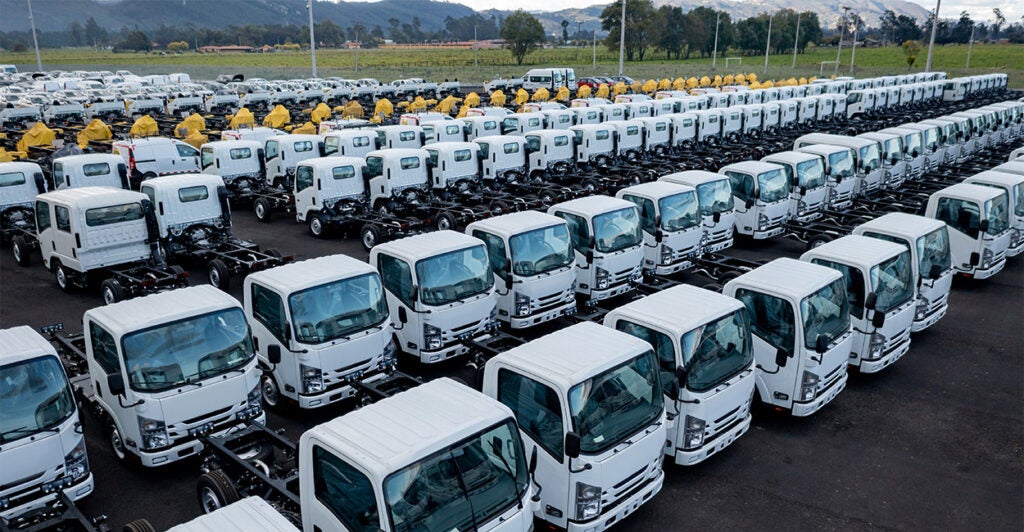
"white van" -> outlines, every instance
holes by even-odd
[[[199,172],[201,168],[200,159],[200,151],[194,147],[180,140],[162,137],[149,137],[114,141],[112,148],[112,153],[121,156],[127,164],[127,170],[134,183],[149,178],[167,175]]]

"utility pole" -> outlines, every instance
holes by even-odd
[[[763,73],[765,74],[767,73],[769,53],[770,47],[770,39],[771,35],[772,23],[773,14],[770,14],[769,17],[768,31],[767,35],[766,44],[765,60]]]
[[[361,43],[359,40],[359,33],[357,28],[356,32],[355,53],[355,70],[357,73],[359,68],[358,64],[358,60],[359,50],[361,47]]]
[[[313,15],[313,0],[308,0],[309,29],[311,58],[312,66],[312,77],[317,79],[317,69],[315,45]]]
[[[931,31],[926,64],[925,68],[925,72],[930,72],[932,63],[933,49],[935,40],[940,9],[941,4],[941,0],[937,0],[936,8],[935,9]]]
[[[842,45],[842,41],[845,30],[847,24],[847,20],[848,13],[851,8],[847,6],[841,6],[844,11],[842,22],[839,29],[840,32],[837,53],[837,57],[835,65],[834,74],[838,74],[838,70],[840,62],[840,58]]]
[[[969,45],[966,62],[966,67],[964,68],[970,69],[970,62],[973,44],[975,31],[976,26],[972,26],[972,31],[969,40]]]
[[[719,27],[721,15],[721,11],[717,12],[714,44],[713,59],[712,70],[716,70],[717,54],[717,50],[719,31]]]
[[[593,51],[592,68],[596,75],[596,26],[592,33],[593,47]]]
[[[478,26],[474,24],[473,52],[474,50],[474,68],[478,70],[478,38],[477,34]]]
[[[857,18],[854,22],[854,35],[852,48],[851,55],[851,61],[850,70],[851,76],[854,72],[855,55],[857,43],[859,24],[859,15],[855,14]]]
[[[622,0],[622,8],[620,30],[619,56],[618,75],[623,76],[624,46],[626,19],[626,0]]]
[[[27,0],[29,14],[29,18],[31,27],[34,45],[37,62],[37,71],[43,71],[42,66],[40,53],[32,8],[31,0]]]
[[[794,42],[794,48],[793,57],[792,68],[795,69],[799,39],[800,22],[800,18],[802,13],[798,12],[798,17],[796,27]]]
[[[578,28],[577,29],[576,37],[574,40],[574,45],[576,49],[576,61],[579,62],[580,48],[579,42],[580,38],[581,27],[582,21],[576,20]]]

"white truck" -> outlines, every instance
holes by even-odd
[[[639,209],[632,202],[617,198],[597,195],[572,200],[552,205],[547,212],[567,221],[574,251],[576,272],[576,289],[578,300],[586,305],[633,291],[637,282],[641,280],[644,255],[643,246],[643,232],[640,225]]]
[[[782,167],[790,184],[789,205],[789,223],[803,224],[820,218],[827,204],[828,197],[827,176],[824,161],[821,157],[813,154],[791,151],[783,151],[764,157],[761,161],[775,164]]]
[[[949,227],[950,247],[953,267],[959,274],[977,279],[987,279],[997,274],[1005,266],[1006,254],[1011,238],[1009,223],[1009,196],[1001,189],[973,184],[960,183],[945,188],[932,194],[928,199],[925,215],[946,223]]]
[[[324,141],[324,156],[333,156],[363,157],[369,152],[377,149],[378,138],[374,131],[366,129],[339,129],[322,134]]]
[[[120,155],[127,166],[128,173],[135,185],[140,181],[158,176],[196,172],[200,171],[200,151],[194,147],[180,140],[162,137],[149,137],[113,141],[111,152],[116,155]]]
[[[728,176],[733,197],[737,199],[735,210],[735,229],[737,233],[749,236],[756,240],[769,238],[782,234],[789,217],[791,187],[783,166],[772,163],[753,161],[743,161],[721,167],[719,173]]]
[[[702,170],[689,170],[660,177],[658,181],[687,185],[696,188],[703,230],[700,254],[717,252],[733,246],[736,217],[734,211],[734,202],[729,178],[724,175]]]
[[[605,124],[599,123],[595,124],[587,124],[573,125],[569,129],[573,136],[573,142],[575,146],[576,162],[582,164],[591,164],[599,166],[606,166],[616,159],[618,155],[616,144],[617,130],[611,123]]]
[[[801,260],[834,269],[842,274],[846,285],[850,319],[853,326],[853,344],[848,364],[863,373],[875,373],[893,364],[909,351],[911,330],[916,308],[916,280],[913,273],[913,261],[909,248],[904,245],[859,235],[847,235],[809,250],[801,256]]]
[[[574,313],[576,309],[575,289],[576,275],[574,271],[575,257],[567,223],[563,219],[544,213],[533,211],[523,211],[472,222],[466,229],[466,233],[484,242],[487,248],[497,293],[497,318],[514,330],[524,329]]]
[[[526,138],[514,135],[489,135],[484,137],[479,137],[474,141],[478,146],[478,158],[481,164],[482,178],[486,181],[491,181],[499,183],[519,181],[529,175],[526,148]]]
[[[854,150],[841,146],[826,144],[814,144],[794,150],[798,152],[812,154],[820,157],[825,166],[826,178],[826,185],[828,189],[827,205],[833,209],[844,209],[852,206],[857,180],[855,176],[855,161]]]
[[[377,145],[378,149],[411,149],[420,148],[424,145],[425,135],[422,126],[416,125],[388,125],[378,127],[374,129],[378,136]]]
[[[103,186],[130,190],[129,177],[126,164],[122,158],[116,155],[108,154],[91,153],[85,154],[69,155],[55,159],[52,164],[52,173],[53,183],[56,190],[88,186]]]
[[[1024,174],[1018,174],[996,171],[992,170],[979,173],[965,179],[964,183],[987,186],[1002,190],[1008,195],[1009,206],[1010,232],[1010,241],[1006,252],[1008,257],[1014,257],[1024,252]]]
[[[0,243],[10,244],[13,257],[20,266],[30,266],[35,251],[38,247],[35,224],[34,203],[36,196],[47,191],[47,184],[41,168],[37,163],[17,161],[0,162]]]
[[[269,409],[295,403],[302,409],[318,408],[349,398],[355,393],[353,382],[376,380],[393,371],[396,365],[396,346],[380,275],[367,263],[342,255],[331,255],[280,266],[251,274],[244,280],[244,307],[262,374],[260,389],[264,403]]]
[[[755,387],[755,368],[752,339],[745,306],[733,298],[687,284],[681,284],[629,303],[611,311],[604,317],[604,325],[637,337],[651,344],[658,359],[668,418],[666,454],[680,465],[694,465],[725,449],[748,430],[751,422],[751,408]]]
[[[265,166],[266,185],[288,189],[292,188],[297,163],[309,159],[324,156],[324,139],[317,135],[311,134],[288,134],[268,137],[264,142]]]
[[[600,531],[621,522],[660,491],[664,481],[662,458],[667,436],[664,397],[657,358],[648,342],[594,323],[584,322],[565,328],[499,354],[485,363],[483,392],[509,407],[515,415],[527,454],[539,448],[534,475],[536,484],[542,487],[535,516],[551,525],[571,531]]]
[[[574,166],[575,158],[574,135],[572,131],[564,130],[538,130],[525,134],[527,159],[531,176],[547,176],[562,177]]]
[[[233,191],[241,191],[248,190],[258,187],[265,182],[266,163],[263,144],[254,140],[223,140],[206,143],[201,146],[201,172],[220,176],[228,188]]]
[[[948,312],[948,301],[953,275],[951,260],[948,229],[945,223],[931,218],[905,213],[889,213],[864,223],[854,228],[852,234],[865,236],[894,242],[905,246],[910,250],[913,275],[916,286],[916,298],[914,318],[910,331],[917,332],[923,331],[940,320]]]
[[[926,170],[927,155],[924,143],[924,136],[921,131],[902,128],[885,128],[878,131],[882,133],[898,135],[903,139],[904,151],[904,159],[907,164],[907,170],[911,179],[920,179]]]
[[[901,188],[906,180],[913,177],[906,159],[904,142],[902,136],[894,133],[868,132],[857,135],[857,137],[879,142],[882,148],[882,166],[886,173],[884,182],[887,189],[892,190],[897,190]]]
[[[788,258],[779,258],[730,280],[723,289],[724,294],[735,298],[745,305],[750,323],[757,371],[755,379],[759,397],[763,403],[799,417],[812,415],[834,399],[845,387],[848,379],[847,366],[853,343],[849,308],[843,276],[836,270]]]
[[[296,221],[307,225],[311,234],[319,238],[328,236],[337,228],[344,225],[348,219],[346,215],[365,212],[370,206],[364,173],[365,161],[362,157],[342,156],[329,156],[304,160],[296,165],[296,177],[294,185],[294,200]]]
[[[657,181],[630,186],[619,190],[615,197],[634,203],[639,211],[643,240],[644,258],[643,269],[646,273],[656,275],[669,275],[689,268],[700,253],[703,234],[702,220],[696,189],[690,186],[664,181]]]
[[[854,155],[855,195],[864,196],[880,189],[884,183],[885,171],[882,167],[881,154],[882,150],[879,142],[861,138],[821,133],[812,133],[798,138],[794,143],[794,149],[798,150],[804,147],[816,144],[828,144],[846,147],[851,149]]]
[[[483,240],[448,230],[416,235],[376,245],[370,252],[369,261],[379,271],[385,289],[389,315],[396,332],[400,350],[427,364],[436,363],[469,352],[463,341],[494,329],[497,324],[497,296],[487,250]]]

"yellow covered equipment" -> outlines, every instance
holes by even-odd
[[[354,119],[363,118],[364,113],[361,105],[358,101],[352,100],[347,103],[342,112],[342,119]]]
[[[8,151],[4,148],[0,146],[0,162],[10,162],[15,160],[15,155],[17,152],[13,153]]]
[[[112,133],[110,127],[105,124],[101,119],[93,119],[86,127],[77,134],[77,143],[79,147],[84,149],[91,140],[108,140],[112,138]]]
[[[463,102],[463,107],[480,107],[480,96],[475,92],[470,92],[465,98]]]
[[[242,107],[236,114],[231,117],[228,126],[229,129],[237,129],[242,126],[253,127],[255,123],[255,117],[246,107]]]
[[[595,96],[599,98],[607,99],[609,97],[610,89],[608,85],[602,82],[598,87]]]
[[[34,146],[51,146],[55,137],[55,132],[41,122],[38,122],[24,134],[17,144],[17,151],[28,153],[28,148]]]
[[[263,119],[262,125],[266,127],[277,128],[281,128],[290,122],[290,113],[283,105],[276,105],[272,111]]]
[[[612,88],[612,93],[615,95],[625,94],[628,89],[625,83],[621,82],[616,82]]]
[[[565,86],[559,88],[556,94],[555,100],[559,102],[569,102],[571,95],[570,90]]]
[[[583,85],[578,88],[577,93],[577,98],[589,98],[592,93],[592,88],[588,85]]]
[[[196,148],[196,149],[200,149],[204,143],[210,142],[208,136],[204,134],[197,130],[193,130],[182,140],[186,143]]]
[[[491,106],[498,107],[504,107],[506,103],[506,96],[504,92],[499,90],[496,90],[491,93],[489,98]]]
[[[520,88],[516,93],[515,100],[515,105],[520,106],[528,101],[529,101],[530,97],[529,93],[524,89]]]
[[[641,85],[639,92],[650,94],[656,91],[658,87],[658,82],[652,79],[648,80]]]
[[[316,134],[317,130],[316,126],[312,122],[308,121],[302,125],[293,129],[291,132],[293,134]]]
[[[382,98],[376,102],[374,110],[374,118],[380,119],[390,117],[394,111],[394,106],[388,99]]]
[[[435,110],[442,113],[447,114],[451,114],[456,104],[462,101],[462,100],[451,95],[448,95],[438,103]]]
[[[175,137],[180,138],[184,138],[188,136],[193,132],[200,132],[205,131],[206,127],[204,118],[197,113],[193,113],[180,122],[175,128],[174,131]]]
[[[322,121],[330,118],[332,113],[331,109],[327,104],[320,102],[313,110],[310,115],[310,119],[313,124],[318,124]]]
[[[550,98],[550,93],[546,88],[542,87],[536,90],[533,95],[530,101],[537,102],[547,102]]]
[[[130,135],[138,137],[145,137],[157,135],[159,130],[158,125],[152,117],[148,115],[144,115],[135,121],[129,131]]]

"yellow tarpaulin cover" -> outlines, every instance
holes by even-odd
[[[155,120],[150,115],[144,115],[135,121],[130,129],[130,135],[138,137],[144,137],[156,135],[158,134],[158,126]]]
[[[312,122],[308,121],[302,125],[293,129],[291,132],[293,134],[316,134],[317,130],[316,126]]]
[[[8,151],[2,147],[0,147],[0,162],[10,162],[15,160],[14,154]]]
[[[456,116],[457,119],[460,119],[466,117],[468,113],[469,107],[464,105],[462,107],[461,105],[459,112]]]
[[[55,132],[47,127],[42,122],[38,122],[24,134],[17,144],[17,151],[27,153],[30,146],[51,146],[55,136]]]
[[[329,119],[331,116],[331,110],[329,106],[322,102],[320,102],[312,112],[310,116],[310,119],[313,124],[319,124],[321,121]]]
[[[451,114],[454,108],[457,103],[461,102],[461,99],[455,97],[451,95],[448,95],[438,103],[435,109],[437,111],[446,114]]]
[[[200,132],[205,131],[206,128],[205,121],[202,116],[196,113],[193,113],[180,122],[175,128],[174,133],[176,138],[184,138],[190,135],[192,131]]]
[[[748,80],[746,76],[742,73],[735,75],[734,78],[733,83],[738,84],[745,84]],[[728,84],[730,83],[725,83]]]
[[[470,92],[465,98],[463,102],[463,107],[480,107],[480,96],[475,92]]]
[[[716,83],[720,81],[721,84],[728,85],[732,85],[738,82],[732,74],[728,74],[723,78],[719,78],[717,75],[715,79]]]
[[[608,85],[604,83],[600,83],[598,87],[595,96],[599,98],[607,99],[609,95],[610,89]]]
[[[718,75],[715,75],[712,82],[712,86],[715,87],[719,87],[723,84],[723,80],[722,76]]]
[[[85,148],[91,140],[108,140],[112,138],[112,133],[110,128],[101,119],[93,119],[86,127],[77,134],[77,143],[80,148]]]
[[[347,103],[344,110],[342,113],[342,118],[363,118],[363,114],[364,115],[362,106],[356,101],[354,100]]]
[[[802,77],[798,79],[798,84],[801,85],[806,85],[808,82],[807,78]]]
[[[427,108],[427,104],[425,100],[420,96],[416,96],[412,102],[408,106],[408,111],[413,112],[425,111]]]
[[[680,77],[675,79],[672,83],[672,90],[681,91],[686,89],[686,85],[687,81],[683,78]]]
[[[625,83],[621,82],[617,82],[612,88],[612,94],[617,95],[623,94],[627,92],[627,87]]]
[[[235,115],[231,117],[228,127],[231,129],[237,129],[243,126],[252,127],[255,122],[255,117],[246,107],[242,107]]]
[[[196,149],[200,149],[204,143],[210,142],[207,135],[203,134],[198,130],[190,130],[190,133],[182,140],[186,143],[196,148]]]
[[[577,98],[589,98],[592,93],[592,88],[588,85],[584,85],[579,87],[577,91]]]
[[[500,107],[504,107],[506,103],[506,96],[504,92],[499,90],[496,90],[491,93],[489,98],[491,106]]]
[[[290,122],[290,113],[283,105],[276,105],[272,111],[263,119],[262,125],[266,127],[278,128],[282,127]]]
[[[382,98],[376,102],[374,112],[374,117],[380,119],[383,114],[383,118],[389,117],[393,114],[394,110],[394,106],[388,99]]]
[[[643,90],[643,86],[644,84],[640,80],[636,80],[631,84],[630,83],[629,87],[633,93],[639,93]]]
[[[667,90],[671,89],[673,81],[667,78],[664,78],[658,82],[657,90]]]
[[[658,87],[658,82],[652,79],[643,83],[641,87],[641,92],[649,94],[655,92]]]
[[[696,88],[699,84],[699,80],[695,77],[691,77],[686,80],[686,88],[691,89]]]
[[[702,76],[699,80],[699,87],[709,87],[711,84],[711,80],[712,79],[707,76]]]
[[[569,89],[566,87],[560,87],[557,92],[555,97],[556,101],[563,102],[569,102],[571,95]]]
[[[530,97],[529,93],[524,89],[520,88],[516,93],[515,100],[516,105],[520,106],[528,101]]]
[[[535,91],[531,98],[531,101],[536,102],[547,102],[550,98],[550,92],[546,88],[542,87]]]

